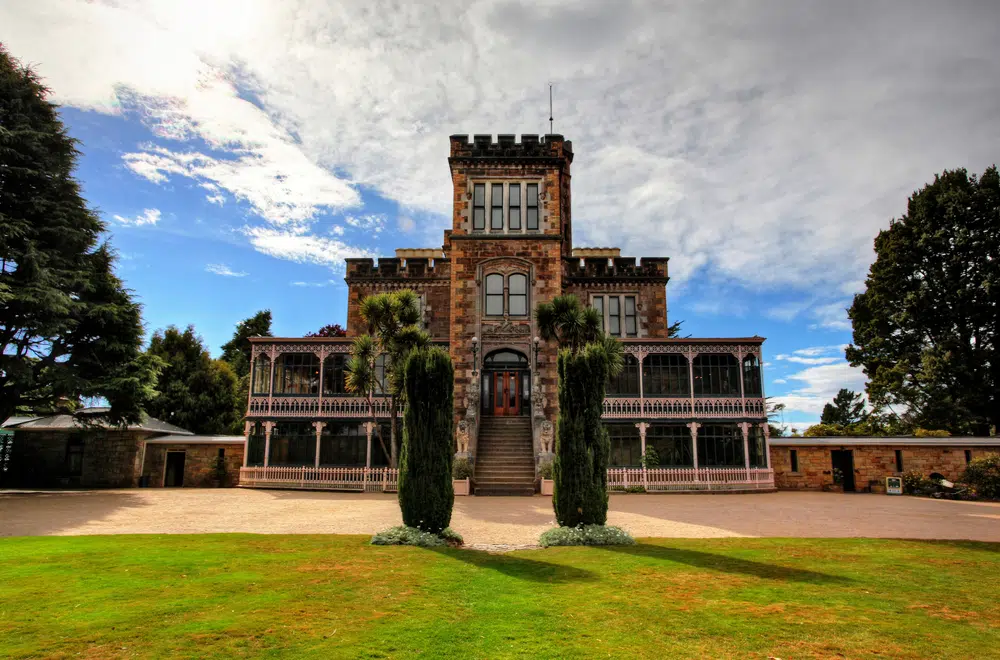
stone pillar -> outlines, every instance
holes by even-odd
[[[253,424],[251,422],[247,421],[244,426],[244,434],[245,442],[244,446],[243,467],[248,467],[249,443],[249,439],[250,431],[253,427]]]
[[[750,465],[749,460],[749,444],[748,440],[749,436],[749,431],[751,424],[747,422],[743,422],[738,425],[741,429],[743,437],[744,456],[745,462],[745,468],[749,474]]]
[[[366,451],[366,468],[371,468],[371,463],[372,436],[375,423],[371,422],[365,422],[366,436],[367,440]]]
[[[321,440],[322,432],[325,426],[325,422],[319,421],[315,421],[312,423],[316,432],[315,454],[314,459],[314,467],[318,469],[320,464],[320,458]]]
[[[687,427],[690,429],[692,441],[693,461],[693,465],[695,472],[695,481],[699,481],[698,474],[698,451],[697,441],[698,429],[702,425],[696,422],[687,423]]]
[[[268,421],[264,422],[265,434],[265,446],[264,467],[269,467],[269,459],[272,430],[275,423],[273,422]]]

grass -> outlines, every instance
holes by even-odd
[[[793,539],[642,540],[637,546],[613,548],[554,548],[497,555],[467,550],[369,546],[367,537],[226,535],[147,536],[0,538],[0,658],[167,658],[277,658],[544,657],[735,658],[890,657],[894,658],[997,657],[1000,652],[1000,545],[986,543]]]

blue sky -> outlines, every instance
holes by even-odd
[[[876,232],[905,211],[906,197],[942,169],[964,166],[979,173],[1000,154],[1000,43],[998,5],[987,3],[729,3],[626,3],[484,0],[479,2],[393,5],[383,3],[243,0],[114,3],[37,0],[30,3],[0,2],[0,41],[47,80],[71,134],[83,143],[78,174],[87,197],[107,221],[111,240],[121,256],[119,272],[144,305],[148,329],[193,324],[215,355],[238,321],[265,307],[273,310],[275,334],[295,336],[345,318],[344,257],[390,255],[396,247],[437,247],[449,220],[448,134],[547,132],[547,84],[556,84],[556,129],[574,142],[573,189],[574,237],[577,246],[621,246],[628,256],[670,256],[669,315],[694,336],[765,336],[766,391],[787,403],[786,421],[802,429],[841,386],[861,390],[864,376],[842,359],[851,334],[844,309],[863,284]]]

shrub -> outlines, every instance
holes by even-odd
[[[547,461],[542,462],[539,466],[539,473],[541,478],[546,479],[552,479],[553,475],[553,466],[552,461]]]
[[[408,526],[396,526],[378,533],[371,538],[371,545],[408,545],[428,548],[449,545],[457,546],[463,544],[462,537],[449,528],[444,528],[439,535]]]
[[[904,489],[906,494],[920,495],[935,491],[936,487],[934,483],[920,472],[915,470],[905,472],[902,476]]]
[[[919,438],[942,438],[951,437],[950,431],[942,430],[931,430],[919,428],[914,430],[913,436]]]
[[[474,471],[472,462],[466,458],[462,458],[454,460],[452,470],[452,479],[459,480],[470,478],[473,476]]]
[[[648,445],[645,451],[641,458],[641,466],[648,469],[658,467],[660,464],[660,459],[655,449]]]
[[[817,424],[811,426],[803,433],[803,437],[820,437],[841,436],[845,435],[845,430],[843,426],[831,424]]]
[[[833,468],[832,475],[833,483],[838,485],[844,483],[844,475],[842,471],[838,468]]]
[[[453,401],[454,371],[449,354],[439,348],[423,348],[412,352],[407,359],[404,368],[404,385],[407,403],[399,472],[398,497],[404,525],[436,534],[447,527],[451,519],[454,497],[452,478],[453,446]]]
[[[978,496],[991,499],[1000,499],[1000,454],[992,453],[972,460],[967,466],[961,480],[973,488]]]
[[[542,547],[559,546],[596,546],[619,545],[635,545],[635,541],[629,533],[617,527],[601,525],[581,525],[574,527],[557,527],[544,532],[539,539],[539,543]]]
[[[627,486],[629,487],[624,489],[626,493],[645,493],[646,491],[645,487],[640,485]]]

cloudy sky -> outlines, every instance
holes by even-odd
[[[765,335],[767,392],[787,402],[786,420],[802,428],[840,387],[862,388],[864,378],[842,360],[851,333],[844,310],[864,282],[876,232],[905,210],[906,197],[944,168],[964,167],[979,172],[1000,158],[1000,2],[569,2],[338,2],[282,0],[113,1],[0,0],[0,42],[44,77],[83,153],[79,173],[87,197],[104,215],[121,258],[120,273],[144,304],[148,329],[193,323],[216,354],[237,321],[264,307],[274,310],[276,333],[295,336],[346,317],[343,258],[391,253],[395,247],[439,246],[450,205],[447,135],[454,133],[546,133],[548,83],[555,84],[555,130],[574,142],[574,237],[580,246],[620,245],[626,255],[671,257],[670,316],[695,336]]]

